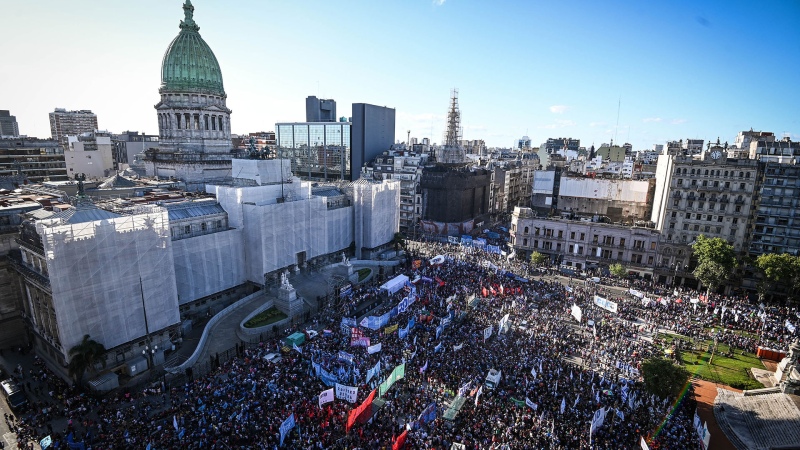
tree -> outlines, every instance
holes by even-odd
[[[537,251],[533,251],[530,257],[530,262],[535,266],[539,266],[543,264],[548,261],[549,257]]]
[[[727,280],[733,271],[736,265],[736,258],[733,246],[726,241],[720,238],[708,238],[701,234],[697,237],[693,247],[693,255],[697,260],[697,265],[692,274],[707,287],[707,292],[717,289],[721,285]]]
[[[789,298],[797,298],[800,291],[800,257],[787,254],[770,254],[759,255],[755,262],[756,267],[760,269],[764,276],[765,283],[760,290],[762,294],[775,284],[779,283],[784,285],[788,288]]]
[[[691,374],[684,368],[676,365],[670,361],[662,358],[653,358],[642,363],[642,373],[646,390],[660,398],[673,398],[678,396],[686,385]]]
[[[614,263],[609,266],[609,272],[613,275],[617,277],[624,277],[626,276],[628,272],[626,268],[626,267],[619,263]]]
[[[87,370],[91,373],[95,372],[95,367],[98,362],[102,363],[103,368],[107,367],[104,355],[107,352],[104,346],[96,341],[90,339],[90,335],[86,334],[83,338],[81,342],[70,349],[68,353],[70,360],[68,367],[69,375],[81,386],[83,377]]]
[[[395,251],[406,248],[405,237],[403,233],[399,232],[398,232],[394,234],[392,242],[394,246]]]

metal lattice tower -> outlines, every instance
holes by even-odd
[[[444,140],[445,147],[458,147],[462,138],[461,117],[460,110],[458,104],[458,89],[451,89],[451,95],[450,108],[448,113],[447,124],[447,128]]]

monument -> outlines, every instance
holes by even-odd
[[[792,394],[796,395],[800,394],[800,367],[798,367],[798,358],[800,358],[800,339],[796,339],[790,346],[789,353],[778,365],[775,374],[776,385],[780,387],[781,391],[786,394]]]
[[[299,316],[303,313],[303,302],[302,298],[298,298],[295,288],[290,283],[288,277],[288,271],[281,272],[280,279],[281,283],[277,291],[277,297],[275,301],[275,306],[281,311],[291,318]]]
[[[342,259],[341,262],[335,265],[334,270],[334,274],[342,277],[347,280],[352,281],[353,271],[353,266],[349,260],[343,251],[341,255]]]

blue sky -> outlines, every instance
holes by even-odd
[[[277,121],[304,121],[304,98],[310,94],[337,100],[338,115],[349,116],[352,102],[365,102],[397,108],[397,139],[431,137],[434,142],[441,142],[451,87],[459,89],[465,139],[484,139],[489,146],[510,146],[525,133],[538,145],[549,137],[576,136],[584,145],[630,141],[637,150],[672,139],[693,138],[733,140],[738,131],[752,128],[800,139],[800,3],[796,1],[503,1],[432,0],[330,1],[282,1],[194,0],[195,18],[221,65],[234,134],[273,129]],[[116,132],[128,129],[158,133],[154,105],[158,100],[161,59],[182,18],[181,0],[94,1],[84,0],[1,1],[4,14],[3,62],[0,66],[0,107],[16,115],[23,135],[49,137],[48,113],[56,107],[95,110],[101,128]]]

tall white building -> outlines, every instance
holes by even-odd
[[[96,131],[75,136],[66,136],[68,145],[64,155],[68,176],[73,179],[76,174],[84,173],[88,179],[99,179],[108,177],[114,169],[113,147],[110,133],[103,131]]]

